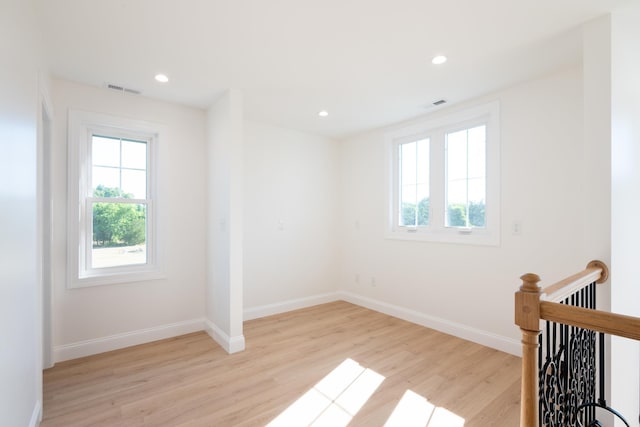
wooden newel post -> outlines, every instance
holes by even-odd
[[[520,427],[538,427],[538,373],[537,360],[538,338],[540,331],[540,304],[541,288],[537,285],[541,277],[530,273],[522,276],[523,284],[515,295],[515,323],[520,327],[522,334],[522,359],[521,408]]]

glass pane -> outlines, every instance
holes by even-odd
[[[429,215],[429,139],[422,140],[406,143],[399,145],[399,174],[400,176],[399,217],[398,226],[428,226]]]
[[[142,204],[122,203],[93,203],[92,207],[93,221],[93,239],[91,268],[104,268],[147,263],[146,230],[146,205]]]
[[[446,135],[447,177],[449,181],[467,178],[467,130],[451,133]]]
[[[420,184],[417,188],[417,225],[422,226],[428,225],[429,221],[429,188],[427,184]]]
[[[449,181],[447,184],[447,204],[459,204],[466,205],[467,201],[467,180],[456,180],[454,181]]]
[[[485,200],[486,192],[486,182],[484,178],[473,178],[468,180],[468,202],[482,202]]]
[[[120,167],[120,140],[116,138],[111,138],[93,135],[92,140],[92,159],[93,165]]]
[[[146,199],[146,171],[122,169],[122,189],[124,196],[129,198]]]
[[[485,227],[485,208],[486,186],[486,180],[483,178],[469,179],[469,199],[468,214],[470,226],[477,227]]]
[[[143,170],[146,169],[147,159],[147,147],[146,142],[140,141],[122,140],[122,167],[125,168],[139,169]]]
[[[417,221],[416,216],[417,212],[416,203],[403,202],[401,206],[400,218],[399,225],[402,226],[415,226]]]
[[[409,184],[415,184],[417,175],[416,172],[416,156],[417,144],[414,142],[400,145],[401,184],[402,186]]]
[[[470,202],[469,207],[469,224],[474,227],[484,228],[486,224],[485,204],[484,200],[479,202]]]
[[[120,168],[94,166],[92,169],[92,188],[94,197],[120,197]]]
[[[475,128],[469,129],[468,136],[468,178],[484,178],[486,173],[486,126],[483,125]]]
[[[446,221],[446,227],[467,227],[467,208],[466,204],[458,203],[447,204]]]
[[[446,217],[445,226],[450,227],[485,227],[486,169],[486,125],[472,128],[447,134],[445,143],[446,157]]]
[[[416,174],[417,184],[426,184],[426,195],[428,198],[429,171],[429,139],[424,139],[426,140],[417,141],[416,154],[416,167],[417,171]]]

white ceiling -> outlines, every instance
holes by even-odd
[[[139,90],[147,96],[206,109],[225,88],[237,88],[244,92],[245,116],[252,119],[337,138],[424,114],[433,101],[443,98],[453,103],[580,62],[581,40],[580,24],[613,10],[629,0],[201,0],[37,0],[50,69],[54,76],[98,86],[108,82]],[[450,59],[445,65],[433,66],[430,58],[442,52]],[[153,76],[162,71],[172,80],[166,85],[155,82]],[[321,120],[316,112],[326,108],[331,115]]]

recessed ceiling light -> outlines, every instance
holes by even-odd
[[[169,80],[168,76],[167,76],[164,74],[158,74],[155,76],[155,80],[161,83],[167,83]]]
[[[325,110],[323,110],[318,113],[318,116],[323,117],[327,117],[329,113]]]
[[[433,56],[432,62],[433,64],[438,65],[445,63],[447,61],[447,57],[443,55],[438,55],[434,57]]]

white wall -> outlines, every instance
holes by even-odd
[[[0,16],[2,64],[0,68],[0,170],[0,278],[0,422],[8,426],[35,426],[40,414],[42,398],[41,393],[41,316],[39,280],[38,276],[36,223],[37,211],[36,189],[38,93],[38,82],[39,52],[36,41],[37,29],[31,2],[22,0],[9,0],[3,2]]]
[[[140,96],[125,94],[55,79],[52,92],[55,114],[54,125],[55,129],[53,166],[54,258],[54,352],[57,361],[97,352],[202,329],[205,310],[203,297],[205,293],[206,209],[205,130],[205,116],[204,111],[151,100]],[[67,141],[68,109],[74,109],[157,123],[164,126],[166,132],[159,174],[162,180],[160,199],[165,246],[164,251],[166,279],[152,281],[68,289],[66,283],[66,251],[66,243]]]
[[[207,213],[208,233],[207,276],[206,297],[207,331],[227,352],[233,353],[244,349],[244,339],[242,330],[243,260],[243,153],[242,94],[236,90],[229,90],[222,95],[207,112],[207,129],[208,209]]]
[[[611,113],[612,211],[611,311],[619,313],[640,317],[640,284],[637,271],[640,236],[638,225],[638,212],[640,208],[640,78],[640,26],[640,5],[636,2],[615,11],[611,18]],[[612,355],[611,370],[612,404],[635,425],[640,413],[640,342],[613,337],[611,351]],[[617,422],[616,426],[624,424]]]
[[[244,128],[245,141],[244,242],[244,295],[245,319],[252,318],[323,302],[336,297],[326,295],[337,291],[338,241],[341,236],[337,228],[338,178],[338,143],[333,140],[305,133],[249,121],[245,121]]]
[[[584,135],[585,156],[584,175],[584,246],[593,249],[595,258],[603,261],[611,268],[611,21],[610,16],[606,15],[583,25],[583,53]],[[597,309],[611,311],[611,280],[597,286]],[[606,352],[605,384],[607,396],[611,397],[611,368],[610,337],[606,336]],[[606,425],[613,425],[613,415],[605,421]]]
[[[572,69],[506,89],[466,104],[470,106],[492,100],[499,100],[501,111],[501,216],[502,220],[501,243],[498,247],[403,241],[385,239],[385,184],[384,133],[399,126],[382,129],[347,140],[341,147],[342,224],[341,228],[344,238],[340,284],[351,296],[352,300],[455,334],[514,353],[520,352],[519,333],[514,324],[513,295],[521,283],[518,277],[527,272],[537,272],[548,285],[584,268],[594,255],[575,243],[583,240],[583,201],[582,80],[581,69]],[[512,235],[510,229],[514,221],[522,222],[522,235]],[[462,105],[440,111],[436,116],[460,109]]]
[[[610,16],[608,15],[583,25],[583,91],[584,101],[583,105],[584,121],[584,166],[583,170],[584,182],[584,245],[594,251],[593,256],[610,266],[611,256],[611,27]],[[598,286],[598,309],[610,311],[610,287],[607,283]]]

